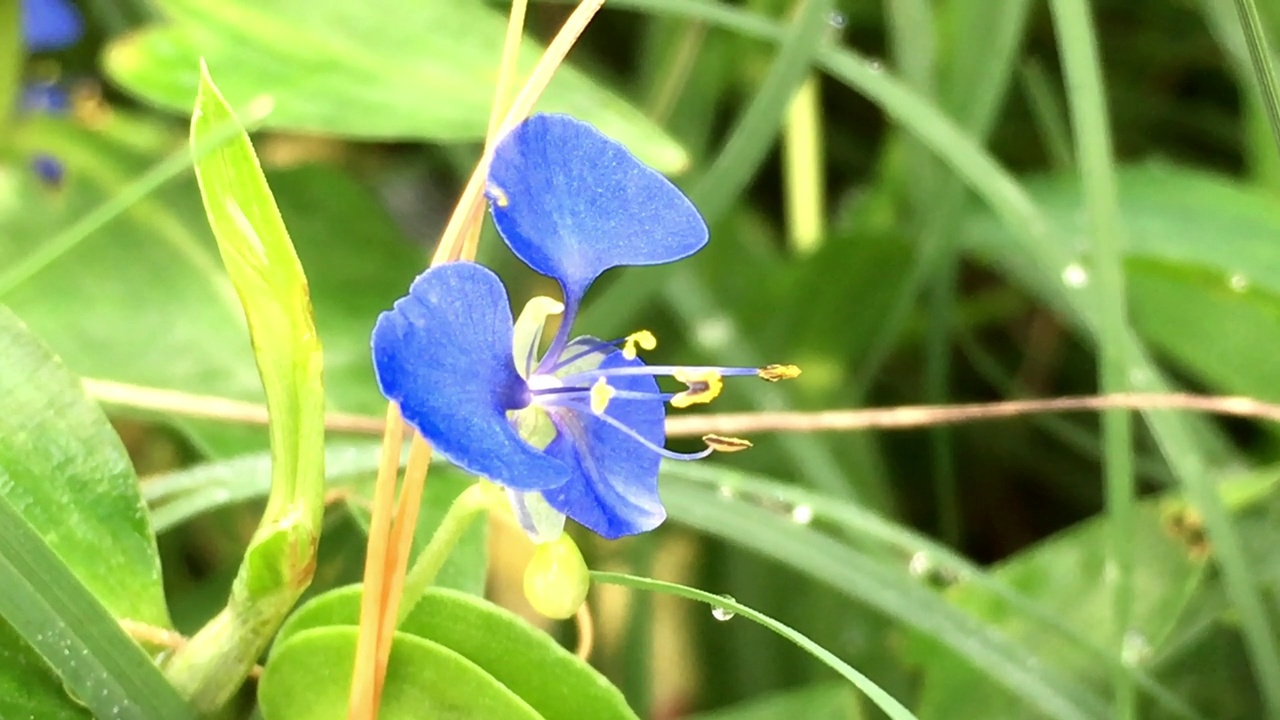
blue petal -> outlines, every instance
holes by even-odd
[[[483,266],[461,261],[430,269],[417,277],[408,294],[378,318],[371,338],[375,370],[382,393],[399,405],[403,418],[453,463],[470,472],[518,490],[546,489],[562,484],[570,475],[568,467],[521,440],[505,413],[529,405],[529,389],[516,370],[512,356],[512,318],[506,291],[497,276]]]
[[[551,506],[607,539],[649,531],[661,524],[666,516],[658,493],[659,455],[589,412],[571,413],[558,412],[553,414],[559,433],[547,448],[547,453],[562,460],[573,469],[573,474],[564,485],[544,492],[544,497]],[[607,405],[606,414],[632,429],[654,445],[662,446],[665,440],[665,407],[661,400],[636,400],[616,398]],[[618,376],[610,378],[610,384],[619,390],[658,393],[657,382],[650,376]],[[626,360],[620,352],[614,352],[602,362],[601,369],[644,365],[640,359]]]
[[[83,35],[83,26],[81,17],[75,6],[68,0],[23,0],[22,9],[24,42],[30,51],[46,51],[62,49],[76,43]]]
[[[708,241],[708,230],[696,208],[670,181],[638,160],[623,145],[607,137],[588,124],[564,115],[540,114],[526,119],[499,142],[492,161],[486,192],[496,226],[512,251],[533,269],[558,280],[570,298],[580,298],[592,281],[605,271],[616,266],[660,264],[682,259],[700,250]]]

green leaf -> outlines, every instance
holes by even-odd
[[[147,170],[156,152],[156,128],[126,113],[114,111],[110,123],[95,133],[63,120],[35,119],[23,125],[18,141],[25,150],[49,152],[66,163],[68,176],[58,192],[51,192],[30,173],[14,173],[16,202],[0,205],[0,288],[12,288],[1,296],[79,374],[113,381],[262,402],[263,392],[246,333],[243,311],[221,265],[193,180],[180,178],[143,198],[33,274],[10,282],[4,272],[43,250],[53,238],[111,199],[118,189]],[[376,390],[367,340],[377,315],[403,293],[422,262],[422,255],[405,240],[372,193],[335,168],[313,165],[269,174],[271,186],[308,276],[319,336],[326,349],[325,385],[331,410],[381,412],[386,402]],[[181,419],[178,424],[210,454],[227,455],[267,446],[262,429]]]
[[[197,59],[205,57],[234,107],[266,93],[276,103],[267,127],[375,139],[423,139],[439,141],[479,141],[485,136],[506,25],[505,13],[476,0],[422,3],[406,0],[354,4],[340,0],[235,0],[210,4],[194,0],[162,0],[157,7],[171,22],[124,36],[108,47],[103,64],[114,81],[146,100],[174,111],[186,111],[195,95]],[[623,142],[647,162],[666,172],[679,172],[689,163],[684,150],[625,100],[571,67],[562,67],[545,93],[538,109],[571,114],[596,124],[602,132]],[[542,52],[535,42],[525,39],[519,57],[519,77],[526,77]]]
[[[79,717],[80,712],[48,669],[14,633],[13,628],[37,649],[71,691],[103,717],[118,705],[124,717],[187,717],[187,710],[144,653],[124,635],[113,616],[163,627],[169,627],[156,549],[127,454],[101,412],[84,397],[77,382],[5,307],[0,306],[0,500],[0,587],[0,612],[13,627],[0,627],[0,716]]]
[[[321,379],[323,358],[313,319],[308,283],[248,136],[243,130],[232,141],[196,160],[195,171],[207,216],[225,266],[240,299],[249,329],[253,351],[267,400],[272,453],[272,489],[261,527],[289,522],[308,528],[318,537],[323,505],[324,390]],[[201,63],[201,83],[190,127],[190,142],[193,154],[236,119]],[[295,560],[310,566],[310,553]]]
[[[541,720],[541,716],[488,674],[457,653],[436,643],[408,634],[395,632],[378,717],[387,720],[416,720],[420,718],[499,718],[506,720]],[[332,626],[306,630],[291,638],[274,652],[259,683],[259,707],[265,720],[346,720],[358,628],[349,626]]]
[[[4,410],[0,415],[0,491],[113,615],[161,627],[169,627],[156,547],[128,455],[101,411],[85,398],[76,379],[37,342],[7,309],[0,309],[0,397]]]
[[[636,718],[620,692],[593,668],[521,618],[481,598],[433,586],[422,598],[398,629],[400,634],[412,635],[446,647],[475,664],[523,700],[547,720],[575,720],[579,718],[632,720]],[[277,647],[287,648],[295,637],[322,626],[358,626],[361,587],[351,586],[329,592],[301,606],[281,631]],[[274,651],[267,667],[278,661]]]
[[[254,356],[268,401],[272,480],[266,508],[243,559],[227,605],[165,663],[169,679],[203,712],[216,711],[230,700],[313,577],[324,502],[324,393],[321,377],[323,360],[314,325],[307,282],[248,136],[243,130],[232,141],[203,156],[199,151],[237,121],[201,63],[201,84],[191,123],[190,143],[204,205],[226,270],[239,297],[249,329]]]
[[[1098,582],[1107,565],[1108,535],[1105,517],[1079,525],[1014,556],[995,569],[994,576],[1100,646],[1108,641],[1114,614],[1106,584]],[[1144,665],[1163,647],[1192,593],[1200,587],[1204,574],[1204,559],[1186,539],[1179,536],[1159,503],[1147,503],[1139,507],[1134,526],[1134,607],[1126,640],[1134,665]],[[948,650],[922,636],[914,654],[924,666],[924,688],[920,709],[922,717],[945,718],[955,717],[1012,718],[1025,717],[1025,708]],[[1043,633],[1042,629],[1003,601],[964,581],[948,590],[950,600],[988,625],[1024,643],[1034,643],[1041,661],[1069,675],[1105,688],[1110,672],[1092,655]]]

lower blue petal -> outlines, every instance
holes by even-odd
[[[608,540],[648,531],[661,524],[666,516],[657,490],[661,456],[589,412],[572,413],[562,410],[551,414],[559,432],[547,449],[547,453],[569,465],[573,472],[568,481],[559,487],[544,492],[544,497],[551,506]],[[615,398],[607,405],[606,414],[632,429],[651,443],[661,447],[665,440],[665,406],[661,400],[639,400]],[[657,382],[650,376],[618,376],[608,380],[617,390],[652,393],[658,393]],[[644,365],[640,359],[628,360],[615,351],[600,364],[602,369]]]
[[[429,269],[416,279],[407,295],[377,319],[372,338],[374,366],[381,392],[399,405],[403,418],[449,460],[465,470],[518,490],[541,490],[562,484],[571,473],[564,463],[543,453],[520,438],[505,413],[528,405],[529,388],[517,372],[512,357],[512,317],[505,289],[496,275],[476,263],[456,262]]]
[[[83,26],[81,17],[75,6],[68,0],[22,0],[22,17],[24,40],[28,49],[36,52],[61,49],[76,43],[83,35]]]

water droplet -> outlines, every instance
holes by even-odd
[[[711,613],[714,619],[721,622],[727,621],[735,617],[735,612],[727,608],[717,605],[713,605]],[[727,595],[721,597],[734,602],[734,597]]]
[[[808,525],[814,520],[814,510],[812,506],[805,504],[800,504],[793,507],[790,514],[793,521],[802,525]]]
[[[884,61],[877,59],[873,59],[869,61],[869,69],[874,72],[878,73],[884,71]]]
[[[721,498],[728,499],[732,499],[736,497],[736,491],[732,487],[726,486],[720,486],[718,489],[718,493]]]
[[[1134,630],[1130,630],[1125,633],[1122,643],[1121,658],[1123,663],[1131,668],[1140,665],[1150,656],[1152,649],[1149,642],[1143,634]]]
[[[843,29],[847,23],[847,18],[843,13],[837,12],[833,12],[828,15],[827,21],[830,26],[839,29]]]
[[[1078,263],[1071,263],[1064,268],[1061,275],[1062,282],[1067,286],[1076,289],[1085,287],[1089,281],[1089,277],[1087,272],[1083,266]]]
[[[1228,283],[1231,289],[1238,293],[1242,293],[1249,289],[1249,279],[1240,273],[1235,273],[1230,276]]]
[[[908,570],[911,575],[917,577],[926,577],[932,570],[932,563],[926,553],[922,551],[918,551],[911,556],[908,565]]]

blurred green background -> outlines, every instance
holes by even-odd
[[[795,361],[806,373],[787,385],[731,384],[710,411],[852,408],[1098,393],[1101,368],[1109,390],[1185,390],[1280,400],[1280,158],[1234,3],[1224,0],[881,0],[609,0],[538,107],[590,120],[678,181],[708,217],[713,240],[705,252],[675,266],[614,271],[588,297],[579,329],[610,338],[648,327],[661,340],[653,361],[741,365]],[[914,431],[757,434],[751,452],[666,469],[663,490],[672,518],[660,532],[614,544],[583,541],[593,568],[627,570],[730,595],[799,629],[871,677],[923,718],[1111,717],[1112,684],[1137,686],[1142,717],[1256,718],[1280,710],[1280,657],[1277,653],[1277,431],[1269,424],[1162,411],[1135,417],[1131,447],[1118,421],[1104,432],[1096,414],[1042,415]],[[76,48],[27,60],[28,80],[55,78],[73,93],[69,114],[27,113],[11,126],[0,196],[0,299],[82,377],[250,401],[262,399],[242,319],[221,269],[184,153],[200,55],[248,125],[311,285],[331,409],[378,416],[384,405],[372,380],[367,341],[373,322],[423,266],[480,149],[498,61],[505,7],[476,0],[83,0],[90,33]],[[862,718],[878,713],[818,662],[754,624],[716,621],[703,607],[605,589],[594,596],[601,635],[593,658],[646,719]],[[261,507],[265,429],[111,405],[111,414],[138,468],[160,537],[167,596],[178,630],[193,632],[220,607]],[[375,439],[332,435],[331,504],[315,590],[359,580]],[[527,614],[518,585],[528,543],[498,526],[489,533],[488,595]],[[517,300],[551,291],[486,230],[479,258],[499,271]],[[447,582],[479,591],[485,576],[483,532],[469,539]],[[571,10],[567,3],[533,2],[527,35],[545,42]],[[62,161],[66,178],[50,185],[26,166],[39,153]],[[1280,2],[1257,1],[1267,34],[1280,30]],[[216,465],[204,476],[174,472],[254,452],[243,466]],[[445,497],[461,482],[435,470],[428,484]],[[1133,561],[1107,564],[1119,536]],[[1141,496],[1136,511],[1123,510],[1129,489]],[[539,51],[526,42],[525,71]]]

